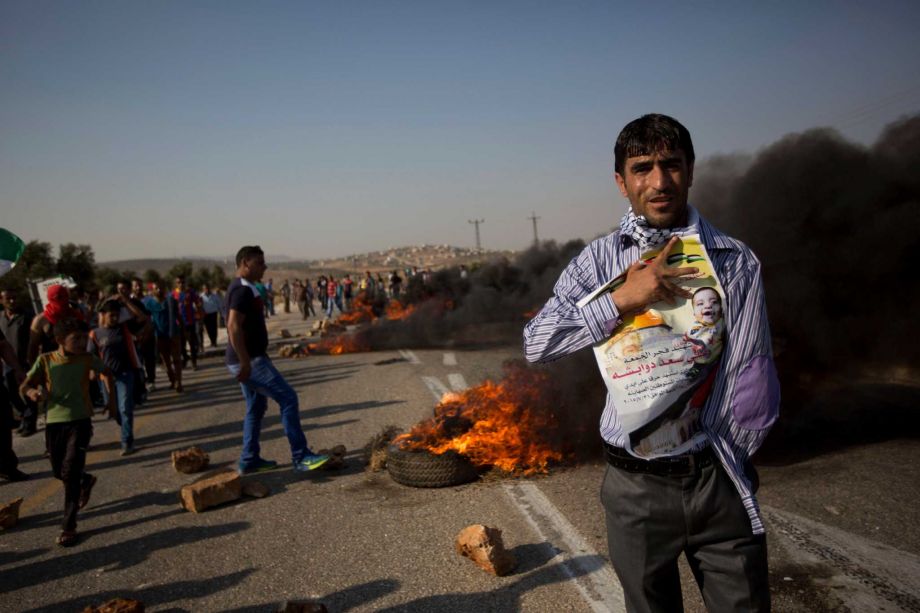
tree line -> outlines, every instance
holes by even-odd
[[[11,271],[0,279],[0,290],[24,292],[28,281],[34,282],[60,275],[71,277],[79,288],[89,293],[102,291],[106,295],[113,293],[118,282],[139,278],[145,283],[164,282],[170,288],[178,275],[184,277],[188,286],[197,289],[206,284],[215,289],[226,288],[230,280],[223,268],[218,265],[196,268],[190,261],[179,261],[163,275],[156,269],[148,269],[140,274],[133,270],[117,270],[110,267],[97,265],[92,247],[86,244],[67,243],[59,245],[56,258],[51,243],[35,240],[27,243],[19,260]]]

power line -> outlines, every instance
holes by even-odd
[[[534,245],[538,245],[539,243],[537,227],[537,221],[541,217],[536,216],[534,211],[528,219],[532,220],[533,226],[534,241]]]
[[[474,220],[468,220],[468,223],[475,225],[476,248],[477,252],[482,252],[481,246],[479,225],[484,223],[486,221],[483,219],[478,219]]]

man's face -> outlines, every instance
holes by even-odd
[[[63,348],[66,353],[73,354],[83,354],[87,352],[88,334],[82,331],[73,332],[62,338],[60,337],[56,338],[59,345]]]
[[[242,261],[242,267],[245,278],[250,281],[260,281],[267,269],[263,255],[258,255]]]
[[[692,183],[693,167],[687,163],[684,153],[678,150],[654,153],[650,155],[630,157],[625,160],[623,175],[615,173],[616,181],[622,195],[628,199],[635,214],[644,216],[653,227],[668,228],[685,224],[686,211],[689,189]]]
[[[100,314],[100,322],[102,326],[108,328],[113,328],[118,326],[119,312],[113,312],[105,311]]]
[[[10,312],[14,312],[16,309],[16,299],[14,293],[10,291],[2,291],[0,294],[0,302],[3,306],[6,311]]]
[[[154,287],[154,293],[158,300],[162,300],[165,296],[165,286],[161,283],[157,283]]]
[[[143,288],[141,282],[136,280],[132,280],[131,291],[135,296],[139,296],[143,295]]]
[[[123,282],[119,282],[116,286],[116,290],[118,294],[124,297],[129,297],[129,286]]]
[[[211,293],[210,292],[210,287],[207,285],[203,285],[202,288],[202,293],[207,294]]]
[[[693,299],[693,310],[695,319],[701,323],[712,325],[720,319],[722,314],[722,307],[720,298],[716,291],[710,289],[697,292]]]

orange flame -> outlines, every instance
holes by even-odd
[[[387,305],[385,313],[387,319],[393,321],[398,321],[406,319],[414,313],[415,309],[414,305],[403,306],[399,300],[393,299]]]
[[[506,365],[506,377],[498,383],[489,381],[463,392],[446,394],[434,410],[434,417],[418,424],[394,441],[404,449],[425,450],[438,455],[452,449],[465,456],[477,467],[494,466],[506,472],[545,473],[550,463],[563,461],[567,453],[562,445],[554,442],[559,432],[557,420],[552,412],[558,408],[557,394],[547,373],[515,364]]]
[[[374,321],[378,318],[374,313],[370,304],[366,302],[363,296],[359,296],[353,301],[351,309],[348,313],[344,313],[337,318],[336,323],[340,325],[351,325]]]
[[[311,354],[322,355],[340,355],[346,353],[353,353],[370,351],[370,347],[363,336],[355,334],[331,336],[323,339],[317,343],[310,343],[307,348]]]

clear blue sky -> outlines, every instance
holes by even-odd
[[[920,110],[920,2],[486,2],[227,2],[56,2],[3,0],[0,9],[0,224],[27,239],[93,244],[98,259],[232,254],[240,244],[259,243],[271,254],[319,258],[418,243],[475,244],[470,218],[486,218],[482,231],[484,247],[520,249],[532,239],[531,210],[540,215],[540,238],[589,238],[614,225],[626,206],[612,183],[612,143],[623,124],[646,112],[668,112],[686,124],[693,135],[699,158],[737,151],[754,152],[786,133],[832,125],[852,140],[870,144],[888,121]]]

